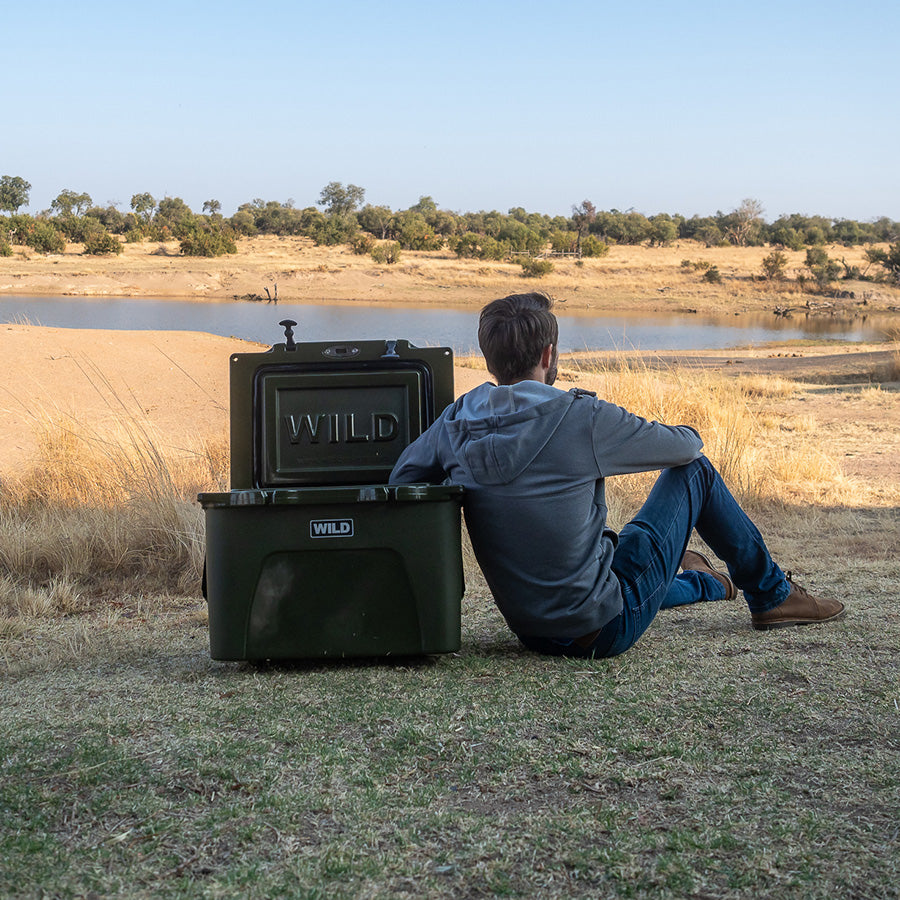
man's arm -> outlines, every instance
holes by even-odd
[[[439,459],[438,447],[444,419],[440,418],[421,435],[404,449],[392,471],[389,480],[391,484],[418,483],[441,484],[448,476]]]
[[[593,444],[595,457],[600,473],[605,476],[655,470],[688,464],[702,455],[703,442],[696,430],[689,426],[670,426],[647,420],[611,403],[596,401],[593,429]]]

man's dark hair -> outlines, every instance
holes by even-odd
[[[526,377],[540,361],[543,350],[549,344],[558,345],[558,323],[551,310],[553,299],[542,291],[512,295],[492,301],[481,310],[478,332],[479,345],[486,361],[488,370],[503,384]]]

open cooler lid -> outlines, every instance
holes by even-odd
[[[293,341],[292,320],[283,321],[287,340],[264,353],[234,354],[231,358],[231,488],[254,489],[385,483],[402,450],[419,436],[453,399],[453,360],[450,348],[417,348],[403,340],[366,341],[335,343]]]

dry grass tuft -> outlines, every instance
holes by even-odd
[[[133,581],[157,590],[196,591],[203,559],[202,514],[195,502],[198,491],[221,489],[227,481],[227,450],[208,441],[195,448],[166,448],[143,421],[126,418],[114,431],[106,434],[89,431],[68,417],[58,421],[42,420],[38,457],[18,478],[0,484],[0,565],[6,573],[5,592],[16,597],[3,606],[20,614],[43,614],[38,610],[71,611],[72,603],[60,601],[60,584],[89,585],[93,588]]]

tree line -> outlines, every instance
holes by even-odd
[[[133,194],[128,213],[113,205],[97,206],[89,194],[63,189],[46,210],[33,216],[17,212],[28,203],[31,185],[20,176],[0,176],[0,212],[10,213],[0,217],[0,253],[10,254],[12,243],[24,244],[39,252],[60,252],[68,242],[82,243],[86,253],[121,253],[122,242],[178,240],[185,255],[210,256],[236,252],[238,238],[258,235],[305,236],[320,245],[347,244],[357,253],[374,255],[379,262],[396,262],[402,250],[421,251],[449,249],[461,258],[505,260],[515,253],[526,257],[525,268],[544,252],[602,257],[612,244],[664,246],[678,239],[691,239],[708,246],[771,246],[779,250],[813,248],[830,244],[855,245],[900,242],[900,223],[885,217],[870,222],[793,214],[766,222],[760,202],[747,198],[731,211],[703,217],[663,213],[648,216],[633,210],[600,210],[588,199],[572,207],[571,216],[550,216],[516,207],[508,210],[458,213],[440,209],[431,196],[422,196],[416,204],[402,211],[365,203],[365,190],[357,185],[331,182],[322,189],[316,204],[299,209],[292,200],[281,202],[258,198],[241,205],[231,217],[223,217],[219,200],[207,200],[197,214],[179,197],[158,199],[148,192]]]

